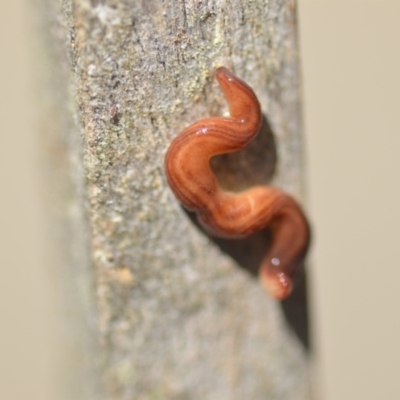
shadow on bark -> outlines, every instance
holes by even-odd
[[[277,162],[277,156],[275,140],[270,126],[265,116],[264,116],[261,130],[257,137],[244,149],[238,152],[216,156],[210,162],[212,168],[218,179],[220,185],[224,190],[235,191],[241,191],[255,185],[268,184],[271,180],[274,174]],[[258,270],[262,260],[271,241],[271,231],[267,228],[247,238],[241,239],[224,239],[212,237],[204,231],[197,221],[196,214],[185,210],[192,222],[218,246],[220,250],[231,257],[238,265],[258,280]],[[310,350],[308,315],[306,283],[306,274],[300,272],[291,295],[285,300],[281,302],[282,311],[288,324],[304,346],[306,350]]]
[[[252,275],[254,279],[258,279],[258,271],[259,267],[271,240],[271,235],[269,229],[266,229],[248,237],[243,239],[223,239],[213,237],[206,233],[198,223],[196,218],[196,214],[185,210],[192,222],[219,247],[221,251],[233,259],[242,268]],[[292,294],[286,299],[280,303],[286,321],[296,335],[307,351],[310,350],[308,309],[307,298],[306,274],[302,270],[296,278]]]

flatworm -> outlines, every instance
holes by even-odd
[[[172,141],[165,158],[165,169],[168,182],[177,199],[189,210],[196,212],[198,220],[207,231],[216,236],[231,238],[238,238],[248,236],[269,226],[272,231],[272,242],[263,259],[258,273],[263,284],[272,297],[281,300],[287,297],[292,289],[294,275],[301,265],[309,247],[310,237],[310,229],[306,218],[299,204],[290,196],[280,189],[272,186],[256,186],[239,193],[231,193],[221,189],[210,166],[210,159],[216,155],[238,151],[248,145],[260,130],[262,119],[261,107],[255,94],[248,85],[222,66],[216,70],[216,78],[229,104],[230,117],[214,117],[202,119],[187,127]]]

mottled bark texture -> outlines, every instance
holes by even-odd
[[[48,95],[42,127],[48,150],[53,188],[62,233],[65,292],[78,325],[69,321],[66,328],[74,339],[69,352],[69,368],[76,374],[66,373],[80,387],[74,398],[126,400],[179,399],[258,400],[309,400],[309,366],[304,344],[304,302],[302,289],[284,307],[267,297],[255,276],[258,263],[267,245],[268,232],[243,240],[215,240],[206,235],[180,206],[167,186],[163,168],[163,159],[169,143],[183,128],[197,119],[227,112],[226,102],[214,79],[215,68],[224,65],[250,84],[259,98],[265,118],[264,127],[255,145],[237,156],[222,156],[212,162],[223,187],[238,189],[260,182],[271,182],[285,189],[301,200],[302,167],[299,102],[299,74],[294,0],[184,0],[180,1],[132,0],[36,0],[43,25],[46,51],[41,63]],[[297,336],[289,324],[297,326]]]

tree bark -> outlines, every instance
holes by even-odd
[[[270,399],[310,399],[309,364],[304,345],[287,323],[297,320],[304,325],[296,331],[305,343],[303,286],[284,307],[267,297],[255,276],[255,271],[266,245],[264,233],[241,241],[216,240],[206,235],[178,203],[167,186],[163,168],[163,159],[169,143],[184,127],[201,118],[227,112],[226,102],[213,76],[216,66],[226,66],[255,89],[265,115],[264,127],[255,145],[238,155],[222,156],[212,162],[223,187],[236,190],[262,182],[280,186],[301,200],[302,188],[302,154],[299,88],[299,64],[296,37],[295,3],[291,0],[215,1],[187,0],[178,1],[90,0],[40,0],[40,10],[46,49],[41,65],[48,95],[42,124],[55,196],[63,249],[61,273],[75,324],[68,320],[67,330],[70,334],[68,374],[78,389],[73,398],[129,400],[168,399]]]

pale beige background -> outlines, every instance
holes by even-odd
[[[400,349],[398,341],[400,337],[400,268],[400,186],[399,182],[400,156],[400,1],[370,0],[299,0],[300,38],[304,78],[305,119],[308,153],[310,211],[315,229],[315,239],[312,255],[311,284],[314,335],[318,352],[316,367],[320,392],[317,400],[375,400],[400,398]],[[39,174],[36,167],[39,163],[32,123],[34,113],[32,105],[30,65],[26,8],[23,0],[2,0],[0,19],[1,60],[0,65],[0,169],[1,185],[0,230],[2,270],[0,284],[0,399],[21,400],[58,400],[53,387],[53,373],[50,360],[55,345],[54,298],[51,273],[46,263],[46,244],[45,209],[41,201]]]

